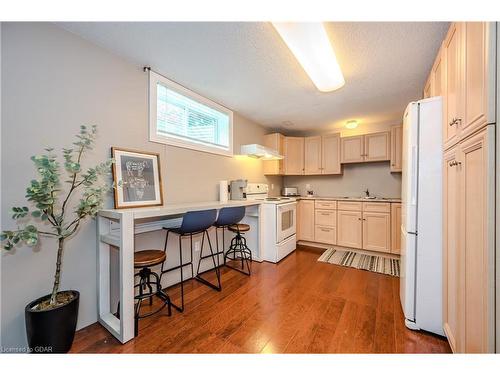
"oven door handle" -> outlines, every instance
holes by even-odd
[[[292,202],[288,203],[282,204],[278,204],[278,206],[277,206],[279,210],[284,209],[282,208],[287,208],[292,206],[296,206],[296,202]]]

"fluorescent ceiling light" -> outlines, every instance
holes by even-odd
[[[308,23],[278,22],[272,24],[295,56],[317,88],[324,93],[338,89],[344,85],[345,81],[339,65],[337,61],[336,56],[325,29],[322,23]]]
[[[344,126],[349,129],[353,129],[357,128],[358,124],[359,123],[355,120],[349,120],[351,121],[347,121],[346,125]]]

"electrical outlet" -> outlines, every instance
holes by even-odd
[[[199,241],[195,241],[194,244],[194,251],[196,252],[200,252],[200,243]]]

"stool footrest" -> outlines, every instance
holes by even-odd
[[[223,255],[224,253],[223,251],[220,251],[213,253],[213,256],[211,254],[209,255],[200,256],[200,260],[201,259],[204,260],[202,259],[212,258],[214,256],[219,255]]]
[[[221,287],[214,284],[210,282],[198,275],[194,279],[209,287],[217,291],[221,291],[222,289]]]
[[[241,268],[234,267],[226,263],[225,265],[226,267],[237,271],[245,275],[249,276],[251,275],[250,271],[246,271],[243,269],[239,269]]]

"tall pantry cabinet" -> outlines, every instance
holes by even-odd
[[[458,22],[451,25],[436,61],[439,61],[444,104],[443,123],[443,190],[443,257],[443,328],[453,351],[464,353],[484,353],[496,351],[495,338],[495,150],[496,23],[481,22]],[[436,72],[433,68],[431,76]]]

